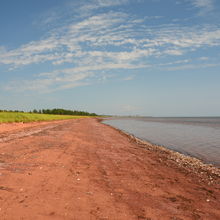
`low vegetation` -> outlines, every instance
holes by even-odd
[[[46,114],[64,115],[70,115],[85,116],[97,116],[97,114],[93,113],[89,113],[89,112],[72,110],[58,109],[48,109],[36,110],[37,109],[33,110],[33,113]]]
[[[32,112],[28,112],[14,111],[0,110],[0,123],[15,122],[24,122],[43,121],[55,120],[72,119],[85,117],[92,116],[96,116],[96,114],[92,113],[93,114],[86,112],[79,111],[75,111],[60,109],[54,109],[50,110],[49,109],[45,110],[38,110],[40,111],[35,110]]]

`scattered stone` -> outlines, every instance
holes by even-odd
[[[153,152],[159,152],[163,154],[164,156],[161,160],[161,158],[158,159],[161,164],[161,162],[165,164],[166,164],[166,160],[171,160],[175,162],[177,166],[187,170],[189,173],[193,173],[197,175],[202,179],[200,180],[207,182],[209,186],[210,185],[215,183],[215,181],[219,179],[220,175],[220,168],[213,166],[215,165],[209,164],[205,164],[200,160],[196,158],[190,157],[175,151],[171,150],[159,145],[155,145],[148,142],[142,140],[130,134],[125,132],[118,129],[116,129],[118,132],[122,134],[127,136],[130,140],[135,142],[135,143],[139,144],[139,146]]]

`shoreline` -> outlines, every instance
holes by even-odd
[[[206,181],[210,185],[214,183],[220,183],[220,168],[214,165],[215,164],[210,164],[206,163],[200,159],[197,158],[190,155],[186,155],[180,152],[173,150],[161,145],[157,145],[141,139],[132,134],[129,133],[107,124],[101,122],[105,120],[106,119],[100,119],[98,118],[97,120],[104,125],[105,125],[115,130],[121,134],[127,137],[133,142],[139,145],[139,147],[143,148],[147,150],[156,152],[162,155],[164,160],[173,161],[179,167],[184,169],[188,172],[192,172],[198,176],[202,181]]]
[[[198,120],[194,117],[190,120],[187,116],[187,120],[180,117],[168,119],[167,117],[156,117],[151,120],[147,116],[140,119],[137,117],[124,117],[126,118],[120,117],[116,118],[105,118],[102,123],[108,124],[114,127],[122,130],[150,144],[160,146],[165,148],[193,158],[195,158],[201,161],[205,164],[212,165],[220,169],[220,145],[219,138],[220,120],[215,117],[213,120],[209,119],[202,118]]]
[[[58,123],[52,122],[14,131],[4,135],[4,139],[0,144],[0,190],[1,194],[0,205],[1,218],[6,219],[71,219],[92,220],[100,219],[135,220],[160,220],[162,215],[164,220],[197,220],[202,219],[219,220],[220,214],[220,190],[219,175],[214,170],[195,165],[198,162],[186,162],[190,158],[186,159],[159,147],[153,146],[108,125],[101,123],[99,119],[89,118],[63,121]]]

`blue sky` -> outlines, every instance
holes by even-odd
[[[1,76],[0,85],[0,109],[15,109],[26,110],[57,107],[62,108],[84,110],[101,114],[138,115],[165,116],[220,116],[220,1],[216,0],[79,0],[0,0],[0,72]]]

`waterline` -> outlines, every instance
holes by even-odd
[[[118,118],[111,120],[105,120],[104,123],[112,126],[129,133],[132,134],[141,139],[155,144],[164,146],[168,148],[200,159],[207,163],[211,163],[216,165],[220,167],[220,118],[153,118],[137,118]]]

